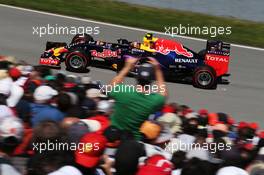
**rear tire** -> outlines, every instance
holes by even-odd
[[[90,41],[94,41],[93,37],[85,33],[83,34],[76,34],[73,38],[71,42],[71,44],[79,42],[85,42],[85,43]]]
[[[80,50],[74,50],[67,54],[66,58],[65,63],[67,70],[75,72],[81,72],[85,70],[86,70],[87,66],[91,64],[91,57],[88,56]]]
[[[217,79],[215,70],[212,67],[208,66],[200,66],[202,67],[198,67],[194,72],[193,77],[193,86],[198,88],[205,89],[216,89],[217,85]]]

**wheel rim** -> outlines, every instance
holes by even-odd
[[[74,55],[70,60],[69,62],[70,66],[76,69],[81,68],[83,64],[83,59],[80,57],[76,55]]]
[[[212,79],[211,75],[207,72],[203,72],[199,74],[198,77],[198,83],[204,86],[205,86],[209,85],[212,81]]]

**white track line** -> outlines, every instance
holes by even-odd
[[[8,8],[10,8],[24,11],[36,13],[46,15],[54,16],[64,18],[81,21],[93,23],[97,24],[110,26],[115,27],[132,30],[145,32],[149,32],[158,34],[163,35],[167,35],[165,34],[166,33],[149,30],[139,28],[131,27],[120,25],[103,22],[102,22],[91,20],[76,17],[66,16],[68,15],[63,15],[52,13],[42,11],[34,10],[18,7],[12,6],[10,5],[0,4],[0,6]],[[231,44],[232,46],[249,49],[253,50],[264,51],[264,48],[260,48],[248,46],[236,44]],[[197,38],[192,37],[177,35],[174,36],[180,38],[181,38],[198,41],[206,42],[208,40]]]

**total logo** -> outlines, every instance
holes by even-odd
[[[113,57],[117,57],[118,55],[117,51],[112,51],[108,49],[103,49],[103,52],[98,52],[95,50],[91,50],[91,54],[93,57],[104,58]]]
[[[58,65],[59,64],[59,60],[48,58],[49,59],[45,58],[41,58],[39,63],[43,65]]]
[[[228,59],[229,58],[223,57],[212,56],[210,55],[206,55],[206,60],[211,61],[224,62],[228,63],[229,62]]]
[[[176,58],[175,61],[175,63],[197,63],[198,61],[198,59],[188,59]]]

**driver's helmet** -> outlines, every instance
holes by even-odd
[[[144,45],[149,47],[153,45],[157,39],[158,38],[153,37],[153,34],[152,33],[148,33],[144,36],[143,41],[143,43]]]
[[[69,51],[64,47],[60,47],[58,48],[54,48],[53,53],[53,55],[57,57],[58,56],[62,53]]]

